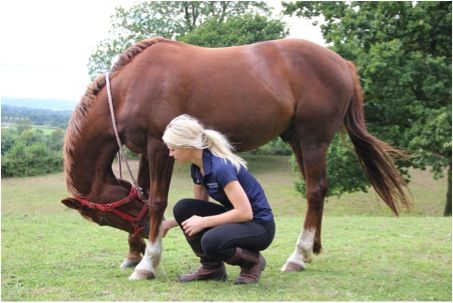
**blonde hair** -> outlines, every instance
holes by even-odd
[[[173,119],[167,126],[162,139],[171,148],[175,148],[190,147],[198,149],[209,149],[214,155],[229,161],[233,164],[238,172],[242,166],[246,167],[246,161],[233,153],[234,149],[228,139],[221,133],[212,129],[206,129],[200,121],[190,115],[184,114]]]

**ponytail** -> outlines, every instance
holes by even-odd
[[[208,129],[203,132],[206,138],[206,146],[214,155],[219,157],[230,161],[235,167],[238,173],[242,164],[246,168],[246,161],[232,152],[234,149],[226,137],[218,131]]]

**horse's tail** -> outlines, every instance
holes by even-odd
[[[371,183],[377,193],[392,210],[398,216],[397,203],[401,204],[406,207],[410,207],[410,202],[403,188],[406,184],[400,175],[394,163],[393,157],[407,157],[404,152],[372,136],[367,130],[364,114],[363,97],[363,93],[354,63],[348,61],[348,65],[352,76],[354,88],[352,97],[344,120],[344,124],[358,156],[361,164]]]

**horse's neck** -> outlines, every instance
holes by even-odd
[[[83,196],[94,195],[98,196],[105,183],[112,183],[115,179],[111,167],[115,154],[118,148],[114,139],[110,140],[106,138],[103,138],[102,132],[98,132],[97,135],[82,137],[72,152],[74,165],[69,173],[71,177],[73,187]]]

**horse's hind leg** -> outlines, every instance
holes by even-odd
[[[321,142],[304,142],[303,145],[295,138],[289,141],[294,152],[299,166],[304,177],[306,185],[306,195],[308,206],[304,225],[299,237],[294,251],[283,266],[281,270],[285,272],[304,270],[307,262],[311,261],[313,254],[321,252],[321,228],[324,200],[327,191],[326,168],[326,155],[328,144]]]
[[[134,238],[132,234],[129,234],[128,236],[129,250],[128,254],[125,260],[124,260],[120,266],[120,268],[129,268],[134,267],[142,260],[142,256],[141,255],[145,253],[146,244],[143,238],[138,235],[137,234]]]

